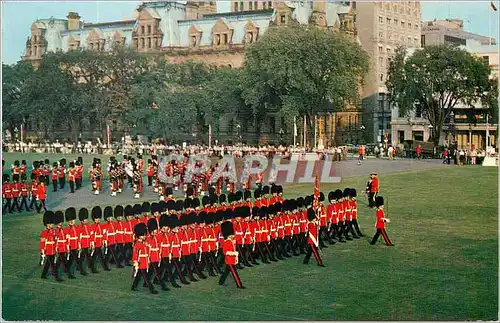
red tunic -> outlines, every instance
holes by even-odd
[[[68,181],[70,182],[74,182],[76,177],[76,170],[74,168],[70,168],[68,172]]]
[[[209,247],[210,251],[216,251],[218,248],[218,233],[219,235],[218,229],[218,225],[216,228],[215,226],[209,229],[209,239],[210,237],[209,243]]]
[[[173,236],[169,233],[162,233],[161,235],[160,250],[160,254],[162,259],[165,258],[170,257],[172,252],[171,253],[172,248],[171,245],[171,241],[173,238]]]
[[[2,188],[3,196],[8,199],[12,198],[12,184],[8,183],[6,183],[2,185]]]
[[[225,240],[224,240],[222,245],[223,251],[224,256],[225,254],[225,263],[229,265],[237,265],[238,263],[238,256],[236,255],[229,255],[228,252],[236,252],[236,243],[234,240],[229,239]]]
[[[57,228],[55,229],[56,243],[56,251],[59,253],[66,253],[68,250],[68,243],[64,233],[63,229],[59,229]]]
[[[300,232],[302,233],[306,233],[307,231],[308,224],[307,215],[307,211],[304,210],[299,213],[300,221]]]
[[[291,214],[287,214],[283,216],[285,229],[285,236],[291,236],[293,232],[293,226],[292,217],[289,215]]]
[[[36,190],[37,198],[40,200],[45,200],[46,198],[46,186],[44,185],[39,185]]]
[[[234,224],[234,233],[235,239],[237,244],[240,245],[243,243],[243,236],[244,232],[243,227],[241,222],[237,222],[235,223]]]
[[[346,221],[350,221],[351,219],[351,211],[350,202],[348,200],[344,200],[343,202],[344,212],[344,217]]]
[[[107,222],[103,224],[103,226],[104,240],[107,241],[107,245],[110,246],[115,244],[116,242],[116,229],[114,224],[112,223],[114,222]]]
[[[12,197],[14,198],[18,198],[20,195],[20,189],[21,191],[20,183],[13,183],[11,187],[12,189]]]
[[[28,195],[28,185],[25,183],[20,183],[20,187],[21,195],[22,196],[24,197]]]
[[[321,227],[325,227],[327,224],[327,216],[325,208],[323,204],[321,202],[318,209],[318,215],[320,219],[320,225]]]
[[[155,263],[159,262],[161,258],[160,255],[161,239],[158,238],[156,234],[152,234],[146,238],[146,243],[148,247],[149,253],[149,261],[153,263]]]
[[[376,212],[376,219],[377,217],[376,228],[379,229],[384,229],[385,227],[385,222],[381,219],[384,218],[384,210],[380,209],[377,209]]]
[[[135,219],[130,220],[132,221],[127,221],[123,223],[123,239],[124,243],[132,243],[134,240],[134,234],[133,230],[134,226],[134,221]]]
[[[276,225],[277,230],[277,234],[279,238],[283,238],[285,235],[285,231],[284,220],[282,216],[281,215],[276,217],[277,221],[277,227]]]
[[[208,252],[210,251],[209,246],[209,244],[211,229],[210,227],[202,227],[204,228],[200,228],[200,232],[201,248],[202,252]]]
[[[174,233],[170,236],[171,240],[171,247],[172,257],[175,258],[181,258],[182,254],[181,251],[181,247],[180,232],[176,232],[178,233]]]
[[[79,233],[80,242],[81,248],[85,249],[90,247],[91,234],[90,225],[86,224],[81,224],[78,231]]]
[[[31,183],[31,195],[35,197],[37,196],[38,187],[38,183],[36,180]]]
[[[179,233],[179,237],[181,240],[180,245],[181,243],[181,250],[182,256],[185,256],[190,255],[190,239],[189,235],[187,231],[180,231]]]
[[[61,166],[62,167],[59,167],[58,173],[58,177],[60,178],[64,178],[65,176],[65,168]]]
[[[309,244],[318,246],[318,226],[312,221],[308,223],[308,234],[307,243]]]
[[[74,226],[69,226],[63,229],[65,237],[66,238],[69,245],[69,250],[74,250],[79,249],[80,244],[79,243],[79,234],[78,229],[77,227],[73,225]]]
[[[256,225],[254,221],[253,221],[246,223],[246,230],[244,234],[244,244],[248,244],[246,245],[252,244],[252,241],[255,234]]]
[[[199,233],[197,228],[195,229],[191,229],[187,231],[189,239],[189,253],[192,254],[196,254],[199,250]]]
[[[357,218],[357,202],[355,201],[350,201],[351,211],[351,220]]]
[[[149,265],[149,254],[147,245],[143,242],[141,241],[137,241],[135,242],[132,257],[133,264],[134,263],[138,262],[138,268],[141,269],[148,269]]]
[[[57,167],[53,167],[53,168],[51,172],[51,180],[54,181],[58,179],[58,169]]]
[[[90,227],[91,242],[93,242],[94,246],[94,248],[100,248],[102,247],[103,239],[103,225],[99,223],[93,223]]]
[[[55,242],[56,240],[55,233],[54,229],[46,229],[41,233],[40,238],[40,253],[42,253],[46,255],[46,256],[50,256],[55,254]]]
[[[115,224],[115,233],[116,233],[115,237],[115,241],[117,244],[121,244],[124,243],[124,222],[117,220],[117,222]]]

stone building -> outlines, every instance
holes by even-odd
[[[370,71],[365,83],[362,106],[364,127],[366,127],[365,134],[366,139],[371,142],[382,142],[387,135],[390,142],[391,108],[388,98],[385,84],[389,60],[398,46],[415,47],[420,45],[420,32],[421,6],[419,1],[393,1],[389,2],[356,2],[356,26],[361,44],[370,57]]]
[[[496,44],[495,39],[488,37],[468,32],[463,29],[463,20],[457,19],[448,19],[444,20],[440,20],[426,21],[422,23],[421,38],[421,46],[437,45],[444,44],[453,44],[466,46],[466,40],[475,40],[483,45]]]
[[[184,3],[173,1],[147,1],[137,7],[131,19],[98,23],[83,22],[77,12],[70,12],[65,19],[50,18],[37,20],[31,26],[31,36],[27,38],[25,54],[22,59],[38,65],[44,54],[48,52],[79,50],[91,50],[106,51],[111,49],[114,43],[130,46],[139,52],[156,53],[163,55],[168,62],[183,62],[189,60],[201,61],[214,66],[224,66],[238,68],[243,66],[245,46],[256,41],[273,25],[284,25],[294,22],[306,25],[310,24],[346,33],[356,39],[355,12],[354,7],[343,2],[301,1],[255,1],[233,2],[233,12],[225,13],[216,13],[216,2],[188,1]],[[220,138],[226,140],[239,137],[250,138],[253,142],[258,140],[276,142],[281,139],[292,142],[293,131],[284,128],[280,118],[271,114],[262,128],[261,139],[252,133],[252,123],[237,120],[230,114],[219,120]],[[335,130],[344,131],[351,129],[350,121],[359,123],[359,108],[353,107],[348,110],[350,117],[344,118],[340,115],[318,116],[321,142],[331,143],[335,142]]]

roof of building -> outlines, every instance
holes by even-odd
[[[104,27],[112,25],[119,25],[134,24],[136,21],[136,19],[128,19],[126,20],[116,21],[97,23],[84,23],[84,28]]]
[[[203,18],[212,18],[227,17],[244,16],[259,15],[269,13],[273,13],[275,9],[262,9],[260,10],[252,10],[246,11],[232,12],[222,13],[206,14],[201,17]]]

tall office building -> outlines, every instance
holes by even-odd
[[[370,57],[370,70],[367,76],[362,97],[363,122],[365,129],[365,138],[370,142],[391,142],[390,126],[391,118],[391,107],[388,100],[387,89],[385,85],[389,60],[396,48],[402,45],[408,47],[419,47],[421,32],[421,6],[419,1],[405,2],[358,2],[356,6],[356,25],[359,39],[362,46],[367,52]]]

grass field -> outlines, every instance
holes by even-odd
[[[2,218],[2,283],[2,318],[8,320],[247,320],[498,320],[498,168],[478,167],[454,167],[416,171],[402,174],[386,174],[381,179],[382,190],[388,204],[387,216],[391,219],[387,232],[397,247],[388,248],[380,241],[375,247],[367,243],[374,233],[375,214],[366,204],[364,196],[359,196],[358,210],[360,226],[366,238],[330,246],[322,251],[326,268],[315,266],[314,261],[307,265],[302,264],[302,257],[295,257],[276,263],[249,268],[239,271],[247,290],[238,290],[230,276],[226,287],[218,286],[216,278],[211,277],[188,286],[151,296],[145,288],[137,292],[131,292],[131,269],[118,269],[58,283],[51,277],[47,280],[40,279],[38,240],[42,228],[40,215],[9,215]],[[312,184],[285,186],[285,195],[312,194]],[[342,186],[361,188],[366,184],[366,176],[343,179]],[[326,192],[341,185],[322,185],[321,189]]]

